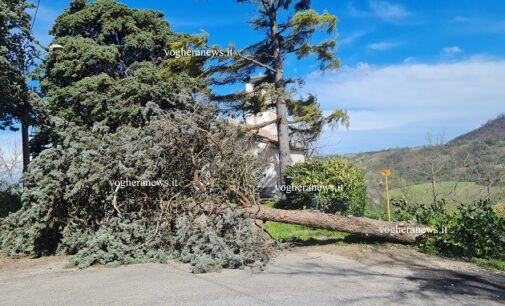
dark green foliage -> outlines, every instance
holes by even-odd
[[[63,237],[65,245],[61,245],[60,252],[65,253],[75,254],[66,265],[69,266],[76,266],[80,268],[84,268],[96,264],[101,264],[113,266],[128,264],[151,262],[157,262],[164,263],[169,259],[163,247],[162,239],[153,235],[155,230],[155,224],[150,224],[143,220],[130,220],[126,218],[114,218],[107,221],[94,233],[88,233],[80,231],[72,230]]]
[[[352,214],[356,216],[362,216],[364,212],[366,188],[363,173],[346,159],[339,157],[323,160],[317,159],[311,159],[301,163],[291,166],[286,169],[285,180],[287,186],[303,188],[309,189],[314,187],[319,190],[310,191],[296,190],[289,193],[286,192],[286,196],[292,208],[299,209],[306,209],[304,208],[317,209],[331,213]]]
[[[505,219],[492,209],[488,200],[483,200],[479,202],[459,205],[457,212],[448,212],[444,201],[441,201],[436,204],[415,206],[408,206],[404,201],[396,202],[398,211],[394,214],[400,219],[429,225],[438,232],[429,234],[419,245],[423,250],[448,256],[455,256],[471,258],[505,259]]]
[[[30,116],[30,110],[28,106],[29,96],[27,81],[25,74],[32,65],[38,54],[35,48],[35,42],[30,30],[31,18],[27,11],[28,7],[32,9],[33,5],[27,1],[21,0],[0,0],[0,129],[10,128],[12,130],[17,130],[15,123],[23,118],[23,111],[26,106]]]
[[[190,220],[185,216],[183,216],[177,220],[177,231],[175,234],[176,252],[175,256],[183,262],[190,262],[192,271],[196,273],[219,271],[222,267],[229,268],[236,268],[262,261],[268,260],[269,250],[262,237],[252,226],[252,221],[240,217],[235,215],[232,210],[228,210],[226,214],[215,216],[200,216],[200,219]]]
[[[404,221],[408,221],[414,223],[425,224],[429,224],[442,223],[451,215],[447,210],[447,202],[443,199],[436,203],[432,203],[425,205],[414,205],[416,206],[409,205],[405,199],[392,199],[391,204],[393,208],[393,216],[394,220]]]
[[[10,190],[0,190],[0,218],[3,218],[7,216],[10,212],[14,212],[20,209],[21,207],[21,200],[19,195],[17,192],[13,192]]]
[[[443,242],[454,246],[456,253],[468,257],[493,258],[505,259],[505,219],[497,214],[490,206],[488,201],[481,201],[474,204],[463,204],[459,209],[459,213],[455,221],[459,226],[456,228],[451,240]]]
[[[36,153],[61,141],[55,132],[56,126],[50,117],[54,116],[83,127],[90,128],[99,121],[113,132],[122,125],[141,126],[147,123],[143,120],[142,111],[146,104],[151,102],[166,110],[191,108],[193,96],[206,88],[203,82],[195,80],[203,69],[203,59],[193,57],[174,73],[167,66],[171,59],[167,54],[174,44],[194,45],[204,42],[206,37],[196,37],[172,32],[162,13],[150,10],[131,9],[124,5],[112,0],[100,0],[95,2],[73,1],[65,12],[57,18],[51,32],[54,37],[53,43],[64,47],[48,52],[43,63],[39,68],[40,87],[45,98],[37,108],[41,122],[32,143]]]
[[[252,223],[228,213],[238,202],[235,187],[253,199],[258,175],[253,157],[246,151],[250,144],[248,138],[239,136],[235,130],[216,118],[216,112],[199,105],[188,111],[163,112],[155,103],[149,103],[142,113],[146,124],[143,128],[124,126],[113,132],[104,124],[96,123],[90,131],[58,118],[53,119],[63,140],[58,146],[43,151],[32,163],[23,180],[26,188],[22,196],[23,208],[5,219],[0,226],[0,248],[10,256],[40,256],[58,253],[75,255],[70,264],[82,267],[97,263],[113,265],[149,261],[164,261],[169,256],[193,263],[195,272],[208,271],[223,267],[236,267],[268,258],[268,247],[262,234],[251,230]],[[118,188],[110,181],[156,181],[171,182],[166,186],[138,186]],[[206,215],[198,206],[203,204],[215,206],[216,210],[203,229],[194,224]]]
[[[70,266],[85,267],[94,264],[114,265],[147,262],[165,262],[169,257],[191,262],[195,272],[215,271],[223,267],[236,267],[268,259],[269,245],[261,233],[252,229],[253,224],[229,212],[238,205],[237,190],[254,200],[260,170],[248,149],[253,143],[217,116],[218,111],[206,105],[202,92],[206,90],[205,84],[197,79],[203,66],[203,60],[196,58],[183,61],[167,57],[165,51],[180,46],[202,45],[206,38],[173,33],[161,13],[148,10],[134,10],[110,0],[87,1],[75,0],[53,26],[54,43],[61,44],[64,49],[50,51],[39,70],[43,99],[36,106],[41,123],[33,140],[39,154],[23,177],[22,209],[4,219],[0,225],[0,251],[11,256],[41,256],[53,254],[71,254]],[[125,182],[141,182],[141,185],[120,187]],[[212,213],[201,209],[201,205],[213,208]],[[203,218],[208,220],[204,228],[199,227]]]

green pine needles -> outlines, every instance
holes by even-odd
[[[0,226],[0,247],[3,253],[13,256],[41,256],[55,254],[73,254],[70,266],[86,267],[95,264],[115,265],[148,262],[163,262],[171,258],[191,263],[194,272],[214,271],[224,267],[234,268],[266,261],[271,251],[270,243],[251,221],[233,214],[238,202],[237,190],[254,199],[259,171],[254,158],[248,151],[252,143],[224,121],[217,119],[216,111],[197,104],[189,111],[163,111],[155,103],[148,103],[142,114],[146,125],[141,128],[124,126],[113,132],[106,126],[97,122],[90,131],[61,119],[54,119],[62,142],[56,146],[45,150],[33,161],[23,180],[25,190],[22,196],[23,206],[21,210],[5,218]],[[159,181],[172,183],[147,186],[120,186],[116,181]],[[209,213],[200,209],[201,205],[213,205],[215,212]]]

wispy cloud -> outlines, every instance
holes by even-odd
[[[362,31],[356,31],[358,32],[354,32],[347,34],[343,34],[340,36],[338,41],[340,45],[348,45],[352,44],[359,39],[367,34],[366,32]]]
[[[379,1],[370,1],[370,8],[372,12],[380,18],[385,20],[400,19],[411,16],[413,14],[400,5],[391,3],[384,1]]]
[[[350,131],[325,132],[326,137],[330,137],[340,144],[332,152],[351,152],[417,144],[422,146],[425,133],[429,130],[446,130],[449,139],[476,127],[503,112],[503,103],[505,96],[502,81],[505,77],[505,60],[473,58],[455,62],[447,62],[432,64],[400,64],[381,67],[376,67],[361,63],[356,67],[346,67],[339,72],[324,74],[314,73],[307,77],[304,91],[316,94],[323,109],[328,110],[340,108],[350,109],[351,127]],[[474,107],[478,102],[479,108]]]
[[[449,21],[452,23],[465,23],[470,21],[471,19],[467,17],[461,16],[457,16],[453,18]]]
[[[373,0],[369,0],[367,9],[360,9],[355,6],[353,2],[348,3],[348,8],[351,15],[357,17],[375,17],[388,22],[396,22],[404,19],[413,15],[409,10],[400,5],[385,1]]]
[[[459,16],[449,19],[449,23],[453,25],[450,28],[452,32],[457,33],[461,35],[476,35],[481,36],[485,34],[488,35],[501,35],[505,34],[505,19],[489,18],[471,18]]]
[[[463,51],[460,47],[456,46],[451,46],[453,47],[447,47],[442,49],[442,53],[447,56],[453,56],[459,53],[463,52]]]
[[[372,43],[368,45],[367,46],[368,49],[376,51],[382,51],[392,49],[402,44],[399,42],[375,42],[377,43]]]

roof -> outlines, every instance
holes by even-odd
[[[263,141],[278,145],[278,137],[272,133],[268,131],[263,129],[259,129],[256,135],[257,139],[258,137],[260,141]],[[290,147],[293,149],[298,149],[302,150],[307,148],[303,145],[304,144],[290,142]]]
[[[253,85],[267,77],[266,75],[261,74],[259,75],[254,77],[250,77],[248,82],[249,84],[253,84]]]

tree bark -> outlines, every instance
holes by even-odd
[[[269,208],[258,206],[238,210],[242,216],[265,221],[271,221],[302,225],[312,228],[324,229],[328,230],[339,231],[356,234],[368,237],[383,239],[389,241],[405,243],[412,243],[418,241],[421,237],[429,228],[424,225],[411,224],[402,222],[389,222],[361,217],[355,217],[351,216],[345,217],[337,215],[316,212],[297,210],[285,210]]]
[[[288,127],[287,112],[285,97],[285,86],[283,70],[283,57],[279,35],[279,31],[277,21],[277,14],[274,1],[270,1],[270,8],[269,13],[271,34],[274,53],[273,55],[274,59],[275,79],[274,86],[276,90],[276,103],[277,127],[279,150],[279,184],[283,185],[283,174],[286,167],[287,166],[292,164],[290,152]]]
[[[30,158],[29,137],[29,131],[28,116],[26,108],[28,106],[24,105],[23,108],[23,117],[21,121],[22,139],[22,147],[23,167],[23,171],[24,173],[27,169],[30,162]]]
[[[30,111],[28,85],[28,81],[26,77],[27,73],[25,64],[26,60],[24,49],[21,49],[19,60],[19,66],[20,72],[23,76],[23,80],[25,84],[22,87],[23,92],[18,92],[18,99],[22,99],[21,110],[21,115],[20,122],[21,120],[22,143],[23,170],[24,173],[26,171],[30,162],[29,134],[29,127]]]
[[[242,217],[266,221],[270,221],[301,225],[313,228],[345,232],[373,238],[384,239],[382,240],[404,243],[413,243],[422,238],[422,236],[430,230],[429,226],[399,222],[389,222],[361,217],[343,216],[310,211],[296,210],[286,210],[270,208],[255,205],[243,208],[236,207],[235,211]],[[192,210],[203,211],[208,214],[219,212],[221,210],[213,205],[194,206]]]

